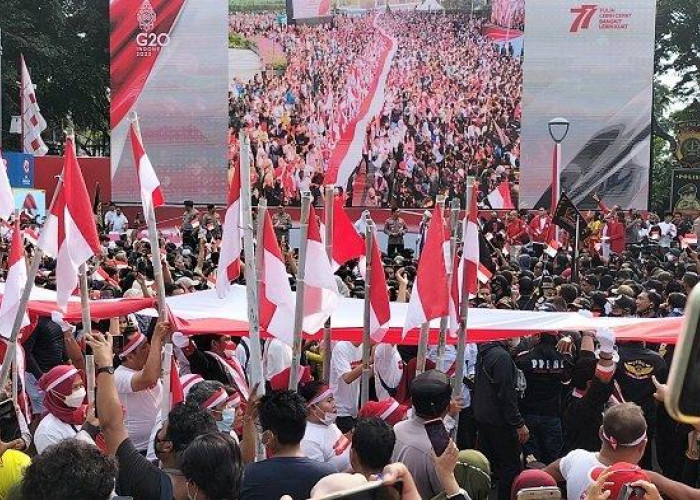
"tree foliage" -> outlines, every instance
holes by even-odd
[[[37,89],[37,98],[50,130],[43,134],[49,145],[53,136],[60,140],[63,128],[72,120],[77,133],[83,136],[109,133],[109,33],[108,0],[44,0],[31,2],[24,0],[2,0],[2,13],[0,20],[2,31],[3,58],[2,77],[3,131],[8,131],[11,116],[20,114],[19,81],[19,56],[23,54]],[[3,133],[3,146],[19,148],[19,136]]]
[[[696,95],[700,90],[699,82],[700,66],[700,2],[685,0],[658,0],[657,5],[656,40],[656,73],[660,74],[670,71],[676,72],[681,79],[671,89],[676,95],[686,97]]]

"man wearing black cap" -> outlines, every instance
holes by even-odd
[[[436,370],[429,370],[417,376],[411,386],[411,392],[413,408],[413,416],[409,419],[395,425],[394,429],[396,440],[392,461],[404,463],[411,473],[413,477],[421,498],[432,498],[444,490],[435,469],[433,458],[434,452],[424,426],[426,421],[443,418],[447,413],[451,398],[451,388],[449,380],[445,374]]]
[[[521,469],[520,454],[520,446],[529,440],[529,431],[519,409],[516,389],[517,369],[505,342],[489,342],[479,347],[479,352],[477,357],[473,406],[482,450],[499,476],[498,493],[498,500],[510,500],[512,482]]]

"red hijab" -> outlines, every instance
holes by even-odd
[[[44,393],[43,404],[50,413],[63,422],[72,425],[82,425],[85,420],[87,412],[87,404],[84,404],[77,408],[72,408],[65,403],[65,398],[69,396],[73,391],[73,385],[78,377],[84,379],[83,372],[70,365],[58,365],[42,376],[38,383],[39,387]]]

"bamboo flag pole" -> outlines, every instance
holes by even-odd
[[[371,349],[370,340],[371,290],[372,282],[371,284],[372,265],[376,264],[381,266],[381,263],[372,263],[372,257],[374,238],[374,223],[371,218],[366,218],[365,236],[366,254],[364,310],[363,332],[362,343],[362,363],[361,386],[361,407],[369,400],[369,384],[371,376],[370,361]]]
[[[167,307],[165,297],[165,290],[160,251],[159,240],[157,231],[155,211],[152,200],[141,200],[144,210],[147,224],[148,234],[151,250],[151,256],[156,288],[157,300],[159,316],[159,321],[165,321],[167,318]],[[170,377],[173,349],[170,336],[168,335],[165,340],[162,351],[161,368],[162,400],[161,398],[161,417],[164,421],[170,411],[171,404],[170,383]],[[136,134],[143,143],[137,114],[135,111],[130,114],[129,119],[133,122]]]
[[[325,246],[327,256],[332,266],[333,238],[333,221],[334,199],[334,186],[325,186],[324,202]],[[331,330],[332,326],[330,315],[324,326],[323,341],[323,367],[322,374],[324,383],[329,385],[330,379],[330,366],[332,353],[331,342]]]
[[[447,275],[448,294],[451,300],[451,289],[453,274],[458,271],[453,268],[454,259],[457,244],[455,235],[457,230],[459,213],[459,199],[455,197],[451,201],[449,226],[450,236],[450,260]],[[447,332],[450,328],[449,321],[449,314],[441,318],[437,358],[442,362],[445,358],[446,340]],[[445,366],[438,366],[438,369],[444,371],[448,368]]]
[[[39,267],[43,259],[44,253],[40,246],[36,244],[30,268],[27,274],[27,279],[14,320],[8,345],[0,373],[0,387],[4,387],[10,375],[11,364],[7,362],[16,359],[17,339],[21,326],[22,322]],[[51,214],[63,184],[63,178],[61,174],[58,179],[47,214]],[[40,238],[40,242],[45,235],[42,231]]]
[[[300,235],[299,252],[299,256],[297,264],[296,293],[295,313],[293,339],[292,362],[290,371],[289,386],[289,390],[296,390],[298,383],[298,378],[301,360],[304,311],[304,301],[306,258],[307,254],[309,217],[311,201],[311,194],[308,192],[303,192],[301,200]]]
[[[262,374],[262,361],[259,326],[258,276],[256,274],[256,255],[254,241],[256,231],[253,224],[251,200],[250,155],[249,137],[242,130],[239,135],[240,154],[241,182],[242,221],[244,237],[244,259],[245,263],[244,274],[246,284],[249,328],[249,339],[250,359],[248,365],[249,371],[248,376],[251,387],[258,385],[258,394],[263,395],[265,390]],[[262,231],[258,231],[258,241],[259,249],[257,257],[262,258]],[[260,207],[265,205],[262,199],[258,208],[258,223],[265,220],[261,215],[265,211]]]
[[[256,251],[255,256],[255,274],[257,282],[257,289],[259,295],[262,285],[264,265],[264,230],[267,208],[267,200],[263,198],[259,200],[257,211]],[[264,386],[264,383],[262,375],[262,356],[260,359],[260,386]],[[255,306],[257,311],[258,320],[260,316],[260,301],[258,296]],[[254,342],[251,338],[251,344]],[[257,344],[260,345],[259,339]]]
[[[92,332],[91,315],[89,305],[89,296],[87,272],[88,266],[85,263],[80,266],[79,273],[79,278],[81,302],[81,309],[83,329],[83,334]],[[88,403],[92,405],[95,401],[95,374],[94,355],[90,354],[86,354],[85,358],[86,370],[86,376]]]
[[[459,325],[457,335],[457,350],[455,364],[455,374],[453,382],[452,394],[454,398],[461,396],[463,383],[465,362],[465,355],[467,339],[467,325],[469,304],[469,300],[467,288],[467,279],[462,279],[461,296],[459,312]],[[466,204],[467,210],[469,210],[473,187],[475,181],[474,177],[467,177],[466,196]],[[456,437],[459,419],[456,419],[456,423],[453,432]]]

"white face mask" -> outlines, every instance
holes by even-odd
[[[317,409],[322,413],[322,417],[320,417],[320,420],[322,424],[328,426],[336,422],[337,416],[337,412],[324,412],[319,408],[321,407],[316,406]]]
[[[86,395],[86,390],[83,386],[64,398],[64,402],[65,400],[66,405],[72,408],[77,408],[82,405]]]

